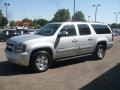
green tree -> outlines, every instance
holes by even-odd
[[[72,16],[72,20],[75,21],[85,21],[85,17],[82,11],[78,11]]]
[[[4,17],[0,17],[0,26],[6,26],[8,22],[8,20]]]
[[[35,18],[35,21],[34,19],[30,25],[32,27],[36,29],[37,27],[37,20]]]
[[[11,21],[10,24],[10,26],[16,26],[16,25],[15,21]]]
[[[111,28],[117,28],[117,24],[115,23],[114,22],[111,26]]]
[[[119,28],[120,30],[120,24],[117,24],[117,28]]]
[[[31,27],[36,28],[41,28],[39,27],[43,26],[48,23],[48,20],[44,19],[34,19],[30,25]]]
[[[13,28],[17,25],[16,24],[15,21],[11,21],[10,23],[10,27]]]
[[[68,9],[59,9],[55,14],[52,20],[50,21],[55,22],[60,22],[69,21],[70,19],[70,13]]]
[[[38,25],[43,26],[48,23],[48,20],[44,19],[38,19],[37,22]]]
[[[0,26],[6,26],[8,22],[8,21],[3,15],[1,9],[0,12]]]
[[[32,22],[32,20],[27,18],[25,18],[21,21],[24,22]]]
[[[29,27],[32,22],[32,20],[27,18],[24,18],[22,21],[21,25],[19,25],[19,26],[23,25],[21,26],[25,26]]]

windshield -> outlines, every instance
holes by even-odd
[[[39,30],[34,34],[40,35],[47,36],[52,36],[57,30],[59,28],[61,24],[48,24],[44,26]]]

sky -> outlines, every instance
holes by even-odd
[[[69,10],[72,16],[73,14],[73,1],[75,0],[0,0],[0,10],[1,8],[5,16],[5,8],[4,3],[6,2],[10,3],[10,6],[8,8],[8,18],[10,21],[12,20],[19,21],[17,20],[22,20],[24,18],[37,19],[42,18],[50,20],[54,17],[54,15],[58,9],[64,9],[62,8],[69,9]],[[98,7],[97,20],[97,21],[107,23],[114,23],[115,21],[115,16],[114,12],[120,12],[120,0],[76,0],[76,11],[81,11],[85,14],[85,18],[87,21],[89,15],[90,17],[90,21],[94,21],[95,9],[96,8],[91,5],[95,5],[99,4],[102,5]],[[118,23],[120,23],[120,13],[118,16]]]

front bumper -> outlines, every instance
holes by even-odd
[[[108,49],[112,48],[113,44],[113,42],[109,42],[107,45],[107,49]]]
[[[5,53],[8,60],[9,61],[15,64],[26,66],[29,66],[29,62],[30,58],[29,57],[29,53],[28,52],[20,53],[8,52],[10,51],[5,50]]]

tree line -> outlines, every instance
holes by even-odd
[[[81,11],[77,11],[74,13],[75,14],[71,16],[70,13],[71,12],[67,9],[59,9],[54,15],[54,16],[51,20],[43,19],[36,19],[32,20],[28,18],[24,18],[23,20],[19,21],[18,22],[20,23],[16,23],[16,21],[10,21],[9,25],[10,25],[11,28],[13,28],[17,25],[18,26],[22,26],[26,25],[25,22],[29,22],[28,26],[34,28],[39,28],[43,26],[47,23],[52,22],[58,22],[73,21],[83,21],[81,22],[86,21],[85,18],[85,16],[83,12]],[[8,21],[3,15],[1,9],[0,12],[0,27],[5,26],[7,25]],[[120,24],[116,24],[114,23],[109,25],[113,28],[120,28]]]
[[[85,21],[85,17],[82,11],[78,11],[71,17],[70,13],[68,9],[59,9],[54,15],[54,17],[50,20],[49,21],[46,19],[36,19],[32,20],[28,18],[24,18],[23,20],[19,21],[20,23],[17,25],[20,26],[24,26],[24,23],[22,23],[23,22],[31,22],[29,23],[29,27],[31,27],[38,28],[43,26],[47,23],[52,22],[59,22],[72,21],[72,20],[77,21]],[[3,15],[0,9],[0,16],[1,17],[1,15],[3,20],[1,20],[1,18],[0,19],[0,23],[1,22],[0,25],[1,26],[7,26],[5,25],[9,22],[7,20]],[[16,21],[10,21],[9,23],[10,27],[15,27],[16,25]]]
[[[114,29],[120,29],[120,24],[112,23],[114,24],[110,24],[110,27]]]
[[[59,22],[72,21],[72,20],[77,21],[85,21],[85,19],[84,15],[82,11],[78,11],[71,17],[70,13],[68,9],[59,9],[55,14],[53,18],[49,21],[45,19],[37,19],[33,20],[26,18],[20,21],[23,22],[30,22],[29,27],[39,28],[43,26],[47,23],[52,22]],[[16,21],[11,21],[10,26],[13,27],[16,25],[15,22]],[[20,26],[23,26],[23,24],[20,24]]]

